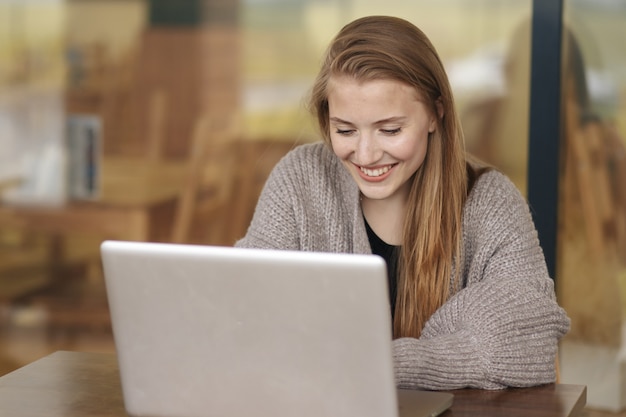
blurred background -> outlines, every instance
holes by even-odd
[[[463,124],[468,150],[507,173],[524,193],[527,189],[532,1],[512,0],[385,1],[357,0],[0,0],[0,376],[58,349],[114,352],[98,250],[104,238],[230,245],[244,234],[262,186],[273,165],[295,145],[319,140],[304,101],[328,42],[345,23],[368,14],[396,15],[412,21],[432,39],[448,71]],[[626,133],[626,0],[564,0],[561,63],[561,124],[559,168],[557,258],[556,279],[558,300],[572,318],[572,330],[560,345],[561,382],[588,385],[588,410],[595,415],[626,415],[625,333],[626,299],[626,163],[624,150]]]

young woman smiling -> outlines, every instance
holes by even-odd
[[[558,305],[526,201],[512,183],[499,171],[478,166],[465,155],[463,137],[446,73],[434,47],[419,29],[402,18],[372,16],[355,20],[344,27],[330,45],[311,92],[310,106],[318,121],[323,142],[298,146],[274,168],[260,197],[249,230],[236,246],[296,250],[379,254],[387,261],[394,336],[394,361],[398,386],[407,388],[450,389],[469,387],[497,389],[509,386],[529,386],[554,382],[558,340],[569,330],[569,318]]]

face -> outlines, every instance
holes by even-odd
[[[360,82],[351,77],[331,77],[328,87],[328,96],[331,144],[335,153],[342,161],[359,187],[364,199],[398,201],[406,202],[410,187],[410,179],[423,163],[427,150],[429,133],[436,129],[436,118],[427,108],[414,88],[395,80],[376,80]]]

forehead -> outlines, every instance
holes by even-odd
[[[347,116],[348,111],[354,116],[375,113],[410,113],[414,111],[429,112],[429,105],[423,101],[421,96],[415,88],[403,82],[391,79],[360,80],[353,77],[342,76],[330,78],[328,85],[327,93],[329,116],[336,116],[340,113]]]
[[[360,79],[347,75],[332,75],[329,79],[326,90],[326,94],[329,99],[334,95],[349,94],[360,94],[366,96],[370,94],[382,94],[386,93],[393,94],[405,94],[420,102],[424,102],[423,96],[415,87],[403,82],[389,78]]]
[[[379,124],[384,122],[404,120],[413,122],[427,119],[432,113],[428,106],[420,98],[415,88],[404,83],[394,80],[384,79],[360,81],[348,76],[348,78],[336,78],[329,84],[328,103],[328,111],[326,116],[331,123],[349,123],[357,125],[364,125]]]

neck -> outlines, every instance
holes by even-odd
[[[386,244],[398,246],[402,244],[403,230],[407,204],[405,198],[393,198],[381,200],[369,199],[363,196],[361,200],[361,207],[365,218],[372,229],[380,239],[381,238]]]

